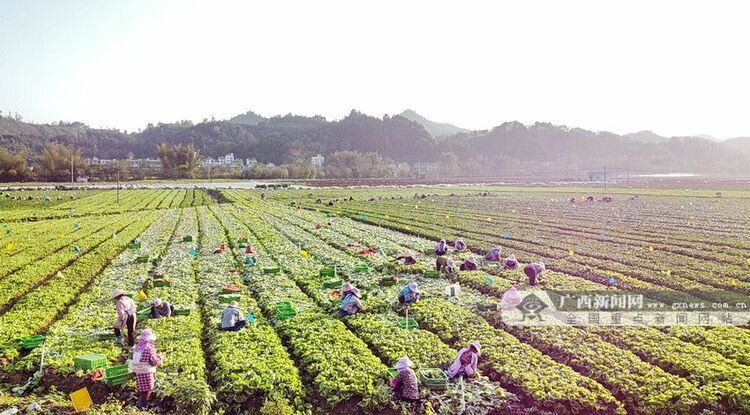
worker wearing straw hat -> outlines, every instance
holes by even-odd
[[[117,315],[116,320],[113,326],[117,343],[122,345],[122,329],[126,328],[128,339],[127,343],[130,347],[134,345],[135,336],[134,335],[136,323],[136,306],[133,300],[126,296],[124,292],[118,289],[114,289],[110,291],[110,296],[115,302],[116,313]]]
[[[397,400],[409,402],[414,402],[418,401],[420,397],[418,380],[413,369],[413,362],[407,357],[402,357],[396,365],[397,374],[390,382],[390,386],[394,391],[394,395]]]
[[[137,408],[142,410],[146,409],[155,385],[155,377],[156,367],[162,364],[164,356],[157,354],[155,346],[156,336],[151,329],[145,329],[141,331],[138,343],[134,349],[133,359],[129,363],[129,370],[134,373],[136,384],[136,388],[139,394],[138,400],[136,404]]]
[[[222,326],[221,331],[238,331],[245,327],[247,322],[239,308],[239,305],[237,301],[232,301],[227,308],[226,308],[221,312],[220,317]]]
[[[339,310],[339,316],[342,317],[354,315],[358,312],[365,310],[360,300],[361,296],[360,291],[349,282],[345,282],[342,286],[342,301]]]

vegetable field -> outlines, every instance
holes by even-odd
[[[76,357],[92,353],[104,355],[108,365],[124,364],[133,352],[116,344],[110,332],[116,315],[109,289],[122,289],[145,309],[155,296],[171,303],[181,313],[165,319],[139,319],[137,329],[151,328],[157,335],[156,349],[167,357],[156,373],[157,384],[150,412],[177,414],[398,414],[402,413],[467,414],[750,414],[750,332],[746,325],[670,325],[641,327],[581,326],[528,327],[505,324],[499,309],[508,288],[529,289],[523,265],[543,261],[547,266],[539,288],[633,293],[664,300],[744,302],[750,294],[750,193],[697,191],[618,189],[611,202],[601,202],[603,194],[572,188],[519,188],[454,186],[429,188],[223,190],[220,204],[204,189],[123,190],[118,203],[115,191],[69,192],[7,192],[0,203],[0,410],[40,403],[46,413],[74,413],[67,393],[86,387],[94,403],[89,413],[136,413],[134,381],[111,387],[76,365]],[[449,383],[445,389],[421,387],[423,402],[414,407],[391,400],[389,370],[405,355],[433,381],[453,362],[459,349],[477,340],[482,344],[478,376]],[[450,242],[462,237],[469,249],[448,254],[458,263],[500,245],[503,257],[513,254],[522,267],[513,271],[480,260],[479,270],[433,275],[435,242],[443,238]],[[216,325],[230,295],[253,320],[240,332],[222,332]],[[362,291],[365,310],[354,316],[339,318],[340,287],[347,280]],[[397,292],[411,280],[420,284],[422,300],[407,309],[397,305]],[[414,252],[418,263],[408,266],[392,259],[403,252]],[[45,336],[40,347],[24,348],[18,339]],[[460,295],[447,297],[447,288],[459,284]],[[417,327],[402,328],[404,317],[414,318]]]

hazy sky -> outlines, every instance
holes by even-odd
[[[261,1],[148,1],[0,0],[0,111],[18,111],[29,121],[81,120],[90,125],[134,130],[152,122],[210,117],[227,118],[251,109],[265,116],[290,113],[340,119],[354,108],[372,115],[394,114],[410,107],[428,118],[477,129],[489,128],[508,120],[543,121],[621,133],[650,129],[662,135],[710,134],[719,137],[750,136],[750,31],[748,2],[736,1],[494,1]]]

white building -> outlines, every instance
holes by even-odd
[[[276,167],[275,163],[269,162],[267,164],[266,162],[266,167],[270,168],[274,168]]]
[[[233,165],[235,160],[234,154],[232,153],[227,153],[223,158],[223,164],[229,166]]]
[[[319,154],[316,156],[311,157],[311,164],[316,167],[321,167],[324,163],[324,157],[321,155]]]
[[[257,162],[256,158],[247,158],[246,161],[246,166],[249,167],[257,163]]]

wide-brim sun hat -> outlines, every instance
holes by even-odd
[[[142,341],[154,341],[158,338],[156,336],[151,329],[145,329],[141,331],[139,338]]]
[[[413,366],[413,362],[407,357],[402,357],[399,361],[395,366],[396,369],[402,369],[407,367],[411,367]]]
[[[229,305],[230,307],[237,308],[239,305],[237,301],[232,301]]]
[[[120,296],[125,295],[125,292],[121,290],[117,289],[111,289],[110,292],[110,296],[113,300],[114,299]]]
[[[354,289],[353,285],[349,282],[345,282],[342,286],[342,292],[344,292],[353,291]]]
[[[164,303],[163,302],[160,298],[155,298],[153,302],[154,302],[154,305],[159,306],[160,306]]]
[[[472,348],[473,347],[476,351],[479,356],[481,353],[481,344],[478,342],[474,342],[470,343],[470,348]]]
[[[413,281],[408,284],[409,291],[410,290],[417,293],[419,292],[419,288],[417,283]]]
[[[542,270],[546,270],[545,264],[543,262],[539,262],[538,264],[539,266]]]

